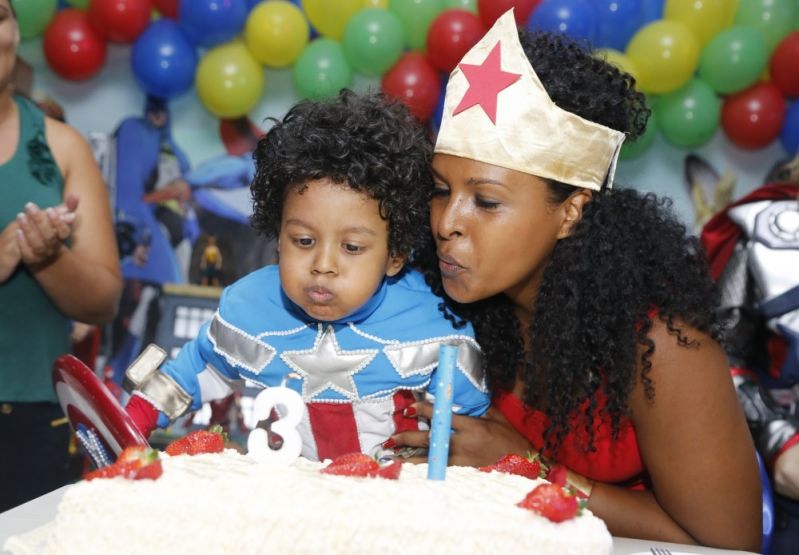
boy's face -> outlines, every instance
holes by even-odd
[[[311,317],[323,321],[337,320],[355,311],[367,302],[375,292],[385,275],[392,276],[400,271],[404,263],[404,258],[388,256],[388,223],[380,217],[378,201],[355,191],[345,184],[336,184],[326,179],[308,182],[306,189],[300,193],[297,188],[289,189],[283,205],[281,227],[278,240],[281,283],[286,294]]]

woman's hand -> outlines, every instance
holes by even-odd
[[[453,414],[452,421],[453,432],[450,438],[449,464],[460,466],[485,466],[495,462],[504,455],[511,453],[524,454],[532,450],[531,444],[517,432],[497,409],[491,406],[483,417],[472,417]],[[392,438],[395,447],[427,447],[429,443],[429,431],[408,431],[395,434]],[[419,416],[431,419],[433,414],[433,404],[426,402],[418,402],[408,407],[405,412],[406,417]],[[427,459],[419,458],[419,460],[409,459],[413,462],[426,462]]]
[[[6,281],[18,266],[20,261],[20,253],[17,241],[17,234],[18,226],[16,222],[12,220],[0,233],[0,284]]]
[[[76,197],[71,196],[61,205],[42,210],[35,204],[30,202],[25,205],[25,210],[17,216],[17,242],[22,262],[31,267],[44,266],[53,261],[59,254],[63,246],[63,241],[67,239],[71,232],[71,226],[75,219],[75,212],[78,202]]]

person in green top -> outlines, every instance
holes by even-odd
[[[56,356],[70,351],[70,320],[98,324],[110,321],[115,315],[122,284],[107,192],[89,146],[75,129],[46,117],[30,100],[14,94],[13,73],[20,36],[17,19],[9,0],[0,0],[0,435],[3,447],[0,456],[0,512],[61,486],[66,482],[68,426],[56,424],[62,416],[51,382],[51,368]]]

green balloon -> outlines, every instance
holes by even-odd
[[[25,40],[37,37],[43,32],[55,14],[57,9],[57,0],[15,0],[14,3],[21,39]]]
[[[390,0],[389,8],[400,20],[404,29],[406,45],[411,49],[420,50],[426,50],[427,35],[428,29],[435,18],[444,8],[444,0]]]
[[[696,147],[708,141],[714,134],[719,125],[721,102],[711,87],[699,78],[694,78],[677,90],[661,96],[656,104],[657,120],[658,128],[666,139],[677,146],[686,147]]]
[[[350,87],[352,80],[352,73],[340,44],[332,39],[322,38],[317,38],[305,47],[293,67],[293,81],[295,89],[302,98],[315,99],[329,98],[337,95],[342,88]]]
[[[738,25],[743,25],[756,28],[762,31],[765,39],[768,53],[770,54],[784,37],[792,31],[799,15],[799,6],[795,0],[740,0],[733,22]]]
[[[66,0],[66,1],[70,6],[86,11],[84,10],[88,10],[89,0]]]
[[[657,133],[657,123],[655,113],[652,112],[648,120],[643,134],[633,141],[628,142],[624,141],[618,157],[622,160],[630,160],[638,157],[648,150],[652,144]]]
[[[392,12],[379,8],[363,10],[355,14],[346,25],[342,41],[342,47],[349,63],[358,72],[368,76],[380,76],[393,66],[402,54],[404,43],[404,33],[402,24],[397,16]]]
[[[444,9],[461,9],[469,11],[476,14],[478,13],[477,0],[444,0]]]
[[[704,48],[701,55],[698,73],[700,77],[718,93],[725,94],[734,93],[745,89],[757,81],[765,68],[769,58],[765,38],[762,32],[756,28],[738,25],[722,31],[715,36]]]

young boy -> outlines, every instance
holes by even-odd
[[[189,410],[197,410],[203,402],[228,395],[231,381],[241,379],[252,385],[267,387],[284,383],[301,394],[307,410],[298,429],[303,441],[303,456],[316,461],[356,451],[374,455],[394,432],[417,429],[418,422],[402,411],[426,390],[435,396],[435,375],[439,344],[455,340],[461,342],[452,394],[456,413],[480,416],[490,404],[484,381],[481,353],[470,327],[457,328],[439,309],[440,301],[425,284],[420,274],[408,267],[408,258],[430,237],[428,202],[432,184],[430,171],[431,147],[423,132],[402,104],[387,101],[382,95],[360,96],[345,90],[335,100],[299,103],[260,140],[255,156],[258,170],[251,188],[254,201],[253,227],[278,240],[279,265],[263,267],[225,289],[217,313],[173,360],[141,379],[126,409],[145,435]]]

